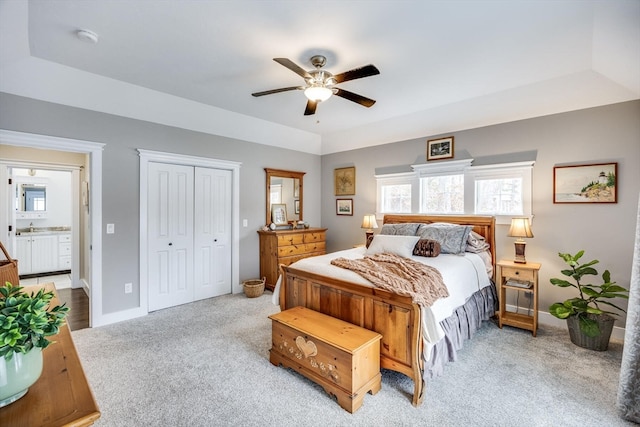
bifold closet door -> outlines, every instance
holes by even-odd
[[[152,311],[193,301],[194,297],[194,268],[193,264],[194,242],[194,167],[150,162],[148,181],[148,249],[149,311]]]
[[[228,170],[213,169],[196,167],[195,171],[194,252],[194,278],[195,282],[194,299],[197,300],[231,293],[231,228],[232,172]]]

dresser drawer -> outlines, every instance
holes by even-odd
[[[503,277],[525,281],[534,282],[534,270],[528,269],[522,269],[515,267],[501,267],[501,273]]]
[[[323,242],[326,240],[325,237],[325,233],[323,232],[312,232],[314,233],[310,233],[304,234],[304,243]]]
[[[288,246],[278,247],[278,257],[286,257],[296,255],[300,255],[313,253],[320,252],[324,253],[326,249],[326,242],[318,242],[316,243],[303,244]]]
[[[284,234],[277,236],[277,247],[304,244],[304,234]]]

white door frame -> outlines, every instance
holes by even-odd
[[[105,144],[87,141],[12,131],[0,129],[0,144],[24,147],[82,153],[88,154],[90,158],[90,188],[89,195],[90,199],[91,241],[90,259],[91,265],[91,276],[88,286],[90,293],[89,322],[91,327],[104,325],[102,306],[102,185],[102,154]]]
[[[231,254],[232,293],[239,293],[244,290],[239,282],[239,177],[241,162],[223,160],[140,149],[138,149],[140,160],[140,263],[139,271],[140,275],[140,315],[148,314],[148,243],[147,226],[148,204],[148,162],[154,162],[228,170],[232,171],[232,197]]]

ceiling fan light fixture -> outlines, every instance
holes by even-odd
[[[331,89],[323,86],[310,86],[304,90],[304,93],[307,98],[312,101],[322,102],[327,100],[332,96],[333,92]]]

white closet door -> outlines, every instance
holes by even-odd
[[[194,270],[195,290],[194,299],[197,300],[231,293],[232,289],[231,280],[231,226],[232,172],[228,170],[223,170],[195,167],[195,212],[194,217],[195,249]]]
[[[194,240],[193,236],[194,178],[194,167],[150,162],[148,181],[148,239],[149,257],[148,262],[149,296],[149,311],[152,311],[193,301],[194,290],[193,279],[193,256]]]

